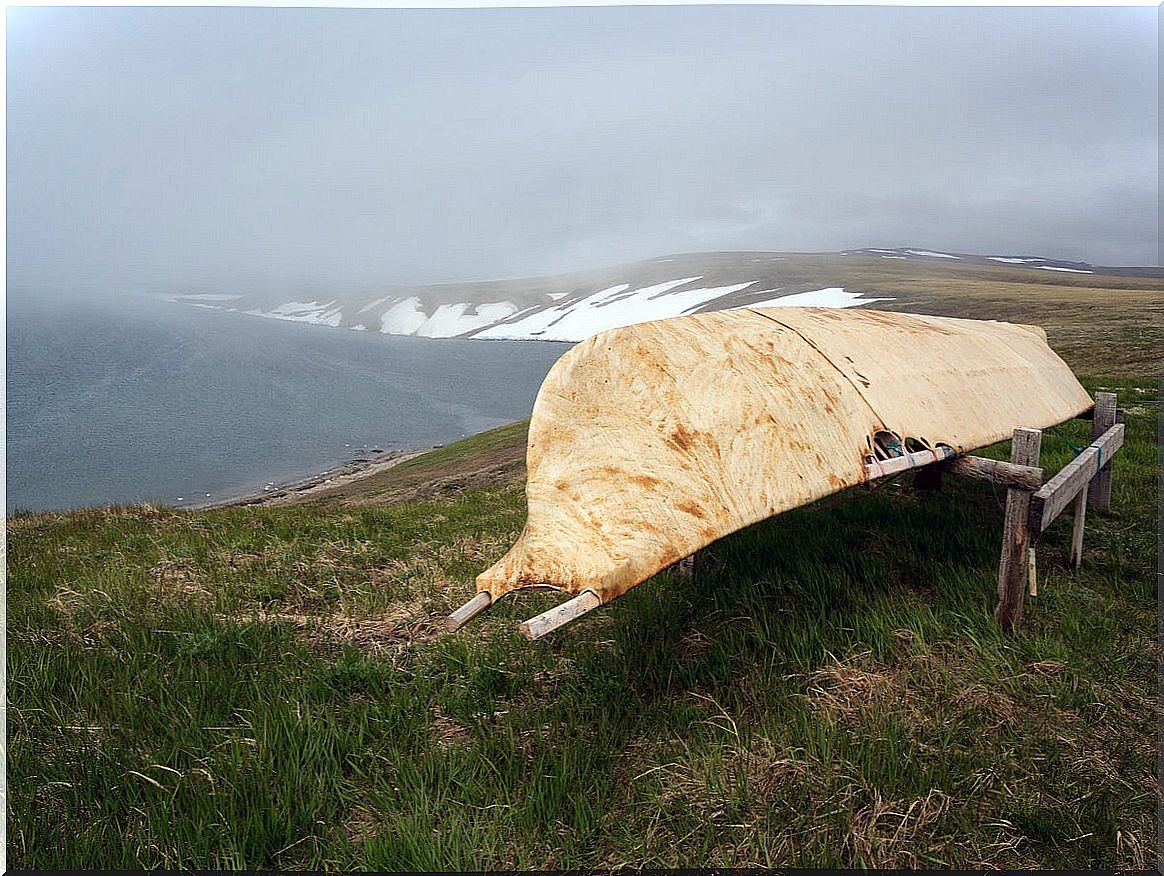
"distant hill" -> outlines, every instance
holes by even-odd
[[[1125,287],[1129,281],[1164,277],[1161,268],[1114,268],[1028,256],[989,256],[900,247],[849,250],[838,253],[790,253],[746,252],[682,254],[584,272],[539,278],[384,288],[373,293],[336,291],[325,295],[272,297],[211,292],[171,295],[173,302],[258,316],[352,330],[427,337],[575,341],[605,329],[653,319],[746,306],[807,306],[850,307],[879,302],[908,303],[910,287],[921,281],[995,281],[1027,285]]]

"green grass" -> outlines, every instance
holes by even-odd
[[[191,512],[137,506],[8,518],[9,861],[20,868],[346,868],[388,870],[724,865],[876,867],[1146,867],[1153,859],[1156,803],[1156,388],[1148,381],[1104,379],[1087,386],[1116,389],[1127,412],[1128,443],[1116,459],[1112,513],[1089,516],[1083,569],[1068,570],[1069,514],[1039,540],[1040,586],[1017,637],[1003,636],[991,618],[1004,494],[997,487],[948,477],[939,493],[916,492],[907,477],[872,490],[855,490],[753,527],[715,544],[694,581],[663,574],[545,640],[526,644],[514,625],[554,602],[545,594],[518,594],[455,636],[439,632],[438,619],[472,594],[472,577],[504,552],[524,522],[520,483],[507,482],[388,505],[323,503]],[[519,424],[445,448],[409,463],[414,473],[463,466],[523,438]],[[1042,463],[1052,472],[1072,458],[1067,439],[1046,435]],[[1074,422],[1057,431],[1075,444],[1086,443],[1088,424]]]

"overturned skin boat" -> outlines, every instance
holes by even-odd
[[[1009,438],[1016,427],[1046,428],[1089,410],[1094,402],[1050,346],[1040,327],[867,310],[767,308],[713,312],[643,323],[602,332],[576,345],[555,364],[542,384],[532,412],[527,448],[528,521],[512,549],[476,579],[478,595],[449,618],[453,630],[515,588],[550,586],[579,597],[521,626],[531,639],[583,612],[609,601],[703,547],[746,526],[868,480],[881,459],[924,452],[946,458]]]

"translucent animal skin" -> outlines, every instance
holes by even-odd
[[[497,598],[520,586],[547,585],[575,594],[592,591],[605,603],[709,543],[758,521],[862,482],[875,433],[889,432],[925,448],[944,444],[961,453],[1007,438],[1016,427],[1046,428],[1090,409],[1092,400],[1037,327],[866,310],[771,308],[715,312],[648,322],[600,333],[573,347],[549,372],[536,398],[528,434],[527,525],[507,554],[477,578],[477,589]]]

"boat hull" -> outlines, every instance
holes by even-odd
[[[814,308],[768,308],[722,311],[643,323],[599,333],[570,349],[545,377],[531,416],[527,454],[528,522],[511,550],[477,578],[477,588],[495,599],[520,586],[550,586],[575,594],[591,591],[604,603],[697,550],[741,528],[865,481],[876,435],[891,435],[913,448],[946,445],[961,453],[1008,438],[1016,427],[1045,428],[1087,411],[1093,402],[1038,327],[875,311]]]

